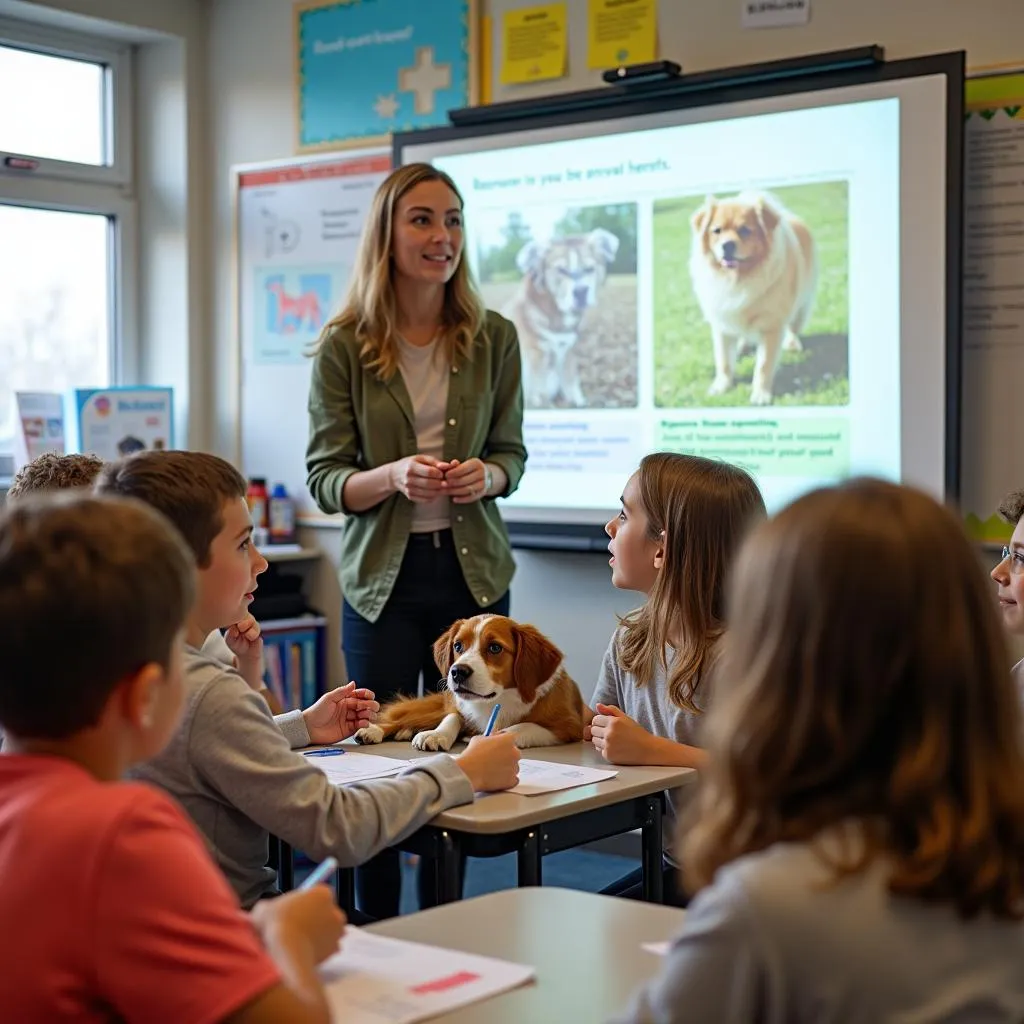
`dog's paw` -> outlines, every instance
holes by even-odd
[[[360,729],[355,733],[353,738],[360,744],[378,744],[383,741],[384,733],[379,725],[371,724]]]
[[[412,740],[412,746],[419,750],[430,751],[448,751],[454,743],[448,734],[440,730],[430,730],[418,733]]]
[[[725,393],[731,389],[733,385],[732,378],[724,374],[717,374],[708,390],[708,395],[720,395]]]
[[[751,391],[750,404],[757,406],[766,406],[772,404],[773,397],[771,391],[759,386],[754,386]]]
[[[796,352],[803,351],[803,346],[799,337],[791,331],[787,331],[786,336],[783,342],[782,348],[786,351]]]

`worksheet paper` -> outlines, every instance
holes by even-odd
[[[395,775],[410,765],[411,761],[370,754],[346,752],[332,756],[308,756],[307,758],[312,765],[322,770],[334,785],[344,785],[376,778],[382,778]]]
[[[345,932],[339,952],[325,962],[320,969],[333,1019],[338,1024],[412,1024],[491,997],[520,986],[535,977],[535,968],[527,966],[461,952],[376,935],[350,926]]]
[[[597,769],[584,766],[556,763],[522,758],[519,763],[519,784],[508,792],[520,795],[531,796],[603,781],[614,777],[619,773],[614,770]]]

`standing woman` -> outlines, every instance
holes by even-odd
[[[420,673],[429,689],[438,678],[431,644],[454,620],[487,611],[507,615],[514,565],[508,536],[494,499],[514,492],[525,469],[520,351],[514,325],[483,306],[463,256],[463,201],[451,177],[427,164],[411,164],[396,169],[381,185],[370,208],[344,308],[325,328],[316,348],[309,398],[310,436],[306,459],[308,488],[321,511],[346,514],[342,535],[340,579],[343,598],[342,642],[347,673],[383,701],[400,694],[416,695]],[[384,853],[359,873],[360,908],[376,918],[397,914],[399,897],[398,853]]]

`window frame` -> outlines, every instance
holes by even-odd
[[[109,163],[101,165],[62,160],[0,148],[0,178],[44,178],[130,187],[132,180],[133,137],[132,79],[133,73],[132,47],[125,43],[53,29],[43,26],[0,18],[0,46],[37,52],[43,55],[76,59],[103,65],[105,69],[106,118],[104,148]],[[28,158],[38,163],[38,167],[31,171],[9,169],[2,163],[7,156]]]
[[[109,334],[108,365],[111,386],[141,381],[142,351],[139,336],[139,276],[138,207],[134,184],[133,93],[133,52],[130,44],[0,18],[0,44],[53,56],[82,59],[105,64],[107,98],[106,143],[109,165],[97,165],[52,159],[0,149],[0,204],[108,217],[108,312]],[[7,155],[29,157],[40,164],[34,171],[11,170],[2,165]]]

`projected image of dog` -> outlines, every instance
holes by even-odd
[[[587,406],[587,399],[582,386],[577,351],[584,317],[596,304],[609,267],[618,252],[620,239],[605,228],[596,228],[585,234],[557,238],[545,244],[530,241],[519,251],[516,262],[523,278],[515,294],[502,312],[517,325],[523,361],[524,404],[530,408],[543,408],[561,404],[573,407]]]
[[[388,739],[411,740],[416,749],[448,751],[459,738],[483,734],[494,706],[501,704],[494,730],[513,733],[517,747],[524,748],[578,742],[583,736],[583,700],[576,684],[564,669],[562,652],[533,626],[522,624],[503,616],[484,614],[456,622],[435,643],[434,656],[445,685],[440,692],[414,698],[401,698],[382,707],[375,723],[354,734],[359,743],[374,744]]]
[[[748,344],[757,348],[750,398],[751,405],[771,404],[775,372],[781,350],[801,350],[800,333],[807,324],[814,304],[818,277],[818,259],[814,239],[806,224],[768,193],[744,193],[725,200],[710,195],[692,217],[691,279],[701,310],[712,331],[716,374],[707,392],[713,395],[723,394],[734,386],[737,349]]]

